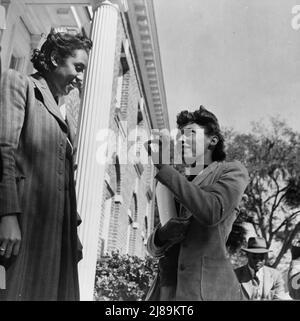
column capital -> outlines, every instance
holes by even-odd
[[[110,6],[114,8],[118,11],[119,11],[119,6],[116,2],[118,1],[111,0],[113,1],[107,0],[92,0],[92,3],[93,11],[97,10],[99,7],[106,6]]]

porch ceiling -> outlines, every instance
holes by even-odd
[[[39,35],[43,33],[47,33],[52,27],[56,28],[63,27],[67,27],[73,29],[80,29],[89,25],[90,18],[85,6],[73,6],[61,4],[54,4],[50,5],[40,4],[30,4],[29,1],[25,2],[25,10],[21,17],[30,34],[35,35]],[[88,32],[90,30],[85,30]]]

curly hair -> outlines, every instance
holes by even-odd
[[[89,38],[84,35],[78,34],[74,35],[69,33],[54,32],[52,28],[50,33],[40,49],[35,49],[32,56],[31,61],[35,69],[41,73],[44,74],[55,69],[55,67],[51,61],[51,54],[54,50],[62,60],[67,58],[74,55],[75,50],[83,49],[88,53],[92,46],[92,42]]]
[[[215,115],[207,110],[201,105],[199,109],[193,112],[186,110],[180,112],[177,116],[177,125],[179,129],[180,129],[187,125],[191,123],[195,123],[204,128],[205,134],[209,136],[216,135],[218,138],[218,142],[214,148],[212,154],[212,161],[222,161],[226,159],[225,146],[224,136],[222,135],[218,121]]]

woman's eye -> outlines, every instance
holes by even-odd
[[[75,66],[76,71],[79,72],[83,72],[83,67],[81,66]]]

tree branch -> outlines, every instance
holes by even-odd
[[[286,193],[284,193],[280,198],[275,206],[274,211],[277,209],[281,202],[284,197],[285,197]],[[285,188],[283,188],[281,192],[285,191],[287,189],[287,185]]]
[[[300,230],[300,222],[298,222],[295,227],[293,231],[289,233],[288,237],[286,237],[284,241],[280,251],[275,261],[272,266],[274,268],[276,268],[280,262],[283,256],[291,245],[294,238]]]
[[[283,221],[277,229],[272,232],[273,236],[274,235],[285,225],[295,216],[300,213],[300,209],[299,211],[297,211],[293,213],[287,218]]]
[[[280,190],[279,185],[277,181],[273,176],[274,175],[269,175],[270,177],[273,181],[275,183],[277,192],[276,192],[273,204],[272,205],[271,211],[269,219],[269,234],[273,233],[272,232],[273,226],[273,219],[274,213],[276,209],[276,205],[278,197],[280,193]]]

